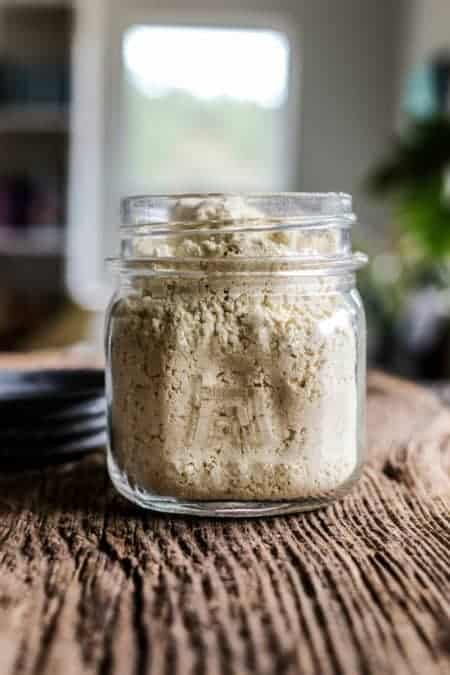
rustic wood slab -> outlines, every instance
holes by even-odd
[[[172,518],[139,511],[114,494],[107,479],[101,453],[74,464],[0,478],[0,674],[104,675],[153,674],[314,675],[396,674],[436,675],[450,673],[450,412],[432,393],[378,373],[369,377],[369,461],[361,482],[347,498],[323,510],[303,515],[251,521],[221,521]]]

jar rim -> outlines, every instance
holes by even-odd
[[[186,272],[200,262],[204,272],[229,261],[230,269],[242,264],[252,268],[256,265],[282,265],[302,273],[322,270],[355,270],[364,264],[361,256],[352,253],[350,230],[356,219],[352,211],[352,198],[349,194],[333,192],[325,193],[283,192],[279,193],[188,193],[129,197],[122,200],[121,257],[122,269],[141,270],[145,267],[161,269],[161,264],[180,264]],[[267,249],[257,247],[263,240],[271,243]],[[117,270],[117,262],[113,259],[107,262]],[[225,244],[224,250],[220,250],[220,244]]]
[[[181,202],[188,204],[193,201],[199,203],[210,200],[233,200],[242,199],[244,204],[260,214],[254,216],[246,214],[231,218],[223,217],[210,219],[213,224],[227,226],[231,223],[251,226],[261,221],[261,215],[267,225],[295,225],[299,227],[322,227],[331,225],[335,227],[350,228],[356,219],[352,211],[352,196],[342,192],[255,192],[241,193],[237,192],[215,193],[203,193],[155,194],[128,196],[121,200],[121,232],[125,235],[131,232],[135,234],[155,232],[162,233],[169,231],[174,227],[195,227],[198,222],[185,216],[181,219],[174,217],[174,207]]]

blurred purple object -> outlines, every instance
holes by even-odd
[[[29,224],[33,226],[42,225],[57,225],[63,221],[61,191],[56,178],[46,177],[35,180],[33,194],[29,206],[27,219]]]
[[[63,220],[63,197],[58,179],[47,176],[32,179],[26,176],[0,176],[0,226],[14,229],[44,225],[58,226]]]
[[[25,176],[18,176],[12,180],[13,208],[12,220],[11,224],[15,227],[25,227],[29,224],[28,215],[29,206],[33,193],[33,187],[31,181]]]
[[[27,225],[27,211],[32,190],[30,182],[26,177],[22,176],[11,177],[7,176],[0,178],[0,224],[3,226],[14,227],[22,227]]]
[[[12,203],[10,187],[10,182],[8,178],[4,177],[0,177],[0,226],[6,226],[11,224],[12,210]]]

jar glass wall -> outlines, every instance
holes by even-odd
[[[142,506],[164,511],[204,515],[241,516],[294,512],[314,508],[344,494],[359,476],[364,454],[365,342],[364,312],[355,284],[355,270],[364,260],[351,252],[349,230],[353,218],[346,195],[304,195],[234,196],[202,196],[147,198],[123,205],[125,218],[132,220],[123,227],[122,257],[114,263],[119,279],[117,291],[109,306],[106,331],[108,413],[109,425],[108,469],[119,492]]]

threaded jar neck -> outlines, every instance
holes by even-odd
[[[154,265],[160,268],[164,263],[179,266],[191,265],[194,270],[213,272],[237,269],[242,265],[252,271],[263,266],[279,266],[278,271],[285,269],[318,271],[322,268],[351,271],[365,264],[365,256],[352,253],[351,228],[356,219],[352,211],[352,201],[350,195],[339,193],[208,194],[161,195],[128,197],[122,203],[121,248],[120,263],[128,267]]]

